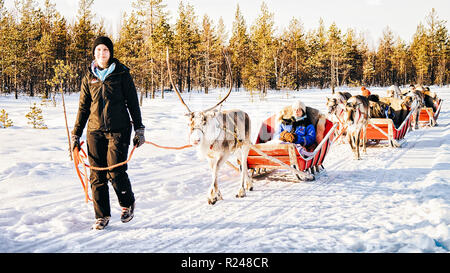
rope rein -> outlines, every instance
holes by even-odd
[[[127,160],[107,167],[99,167],[91,166],[85,163],[88,158],[87,154],[81,147],[85,141],[80,142],[80,149],[76,148],[73,151],[75,169],[82,185],[85,195],[85,202],[92,201],[91,197],[89,195],[88,191],[89,183],[89,179],[87,169],[99,171],[106,171],[111,170],[118,167],[126,164],[130,161],[137,146],[138,145],[134,146],[130,153]],[[156,147],[163,149],[176,150],[180,150],[192,147],[192,145],[186,145],[178,147],[161,146],[155,143],[149,141],[145,141],[146,144],[150,144]],[[79,167],[80,163],[83,167],[82,172]]]

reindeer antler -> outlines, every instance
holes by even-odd
[[[169,54],[169,49],[167,46],[166,51],[166,59],[168,70],[168,71],[170,82],[179,98],[182,103],[186,108],[189,114],[190,113],[192,112],[186,104],[181,96],[181,95],[178,89],[174,83],[173,82],[170,65]]]
[[[229,70],[230,82],[230,86],[228,92],[223,99],[214,106],[203,111],[204,112],[210,111],[214,109],[218,106],[222,104],[228,97],[230,94],[232,90],[233,85],[233,81],[231,65],[227,55],[225,52],[225,50],[222,51],[224,52],[222,52],[225,58],[227,64],[228,72]]]

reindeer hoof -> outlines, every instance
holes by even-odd
[[[208,199],[208,203],[209,205],[213,205],[218,201],[217,198],[212,198],[214,199]]]
[[[246,196],[246,193],[244,189],[242,189],[244,188],[240,189],[238,193],[236,194],[236,198],[242,198]]]

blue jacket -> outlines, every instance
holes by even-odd
[[[279,139],[282,132],[285,131],[291,132],[292,130],[292,126],[295,126],[295,133],[297,137],[295,143],[307,147],[315,143],[316,139],[316,134],[314,125],[312,125],[307,118],[303,120],[298,122],[290,123],[282,122],[279,127],[277,131],[275,133],[274,139]]]

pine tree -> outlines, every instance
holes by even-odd
[[[327,52],[326,53],[329,60],[330,82],[332,93],[334,93],[334,89],[339,83],[339,65],[341,61],[342,57],[341,55],[343,46],[342,43],[341,32],[334,22],[330,27],[328,31],[328,39],[326,48]]]
[[[281,37],[286,37],[286,46],[288,57],[286,66],[288,66],[287,77],[285,81],[287,86],[290,86],[292,89],[299,90],[303,82],[306,80],[305,75],[306,49],[305,35],[303,32],[303,26],[301,22],[297,19],[293,18],[290,22],[288,29]]]
[[[407,76],[408,68],[408,50],[405,42],[399,38],[398,38],[393,48],[392,62],[393,70],[393,83],[399,85],[403,84],[407,85],[408,74]]]
[[[392,59],[393,51],[394,37],[392,32],[388,26],[383,31],[383,35],[379,43],[377,54],[376,63],[376,67],[378,82],[381,85],[389,85],[393,84],[392,77],[393,73],[392,72]]]
[[[199,51],[201,59],[200,59],[202,75],[201,79],[202,87],[204,88],[205,94],[207,94],[210,86],[212,85],[212,79],[217,79],[218,75],[214,75],[215,68],[219,66],[219,64],[217,61],[217,57],[220,53],[220,46],[215,28],[211,19],[206,15],[204,15],[202,23],[202,28],[200,34],[200,42]]]
[[[122,23],[119,33],[119,37],[115,46],[115,55],[122,63],[131,68],[130,71],[133,77],[137,90],[143,94],[143,83],[147,76],[145,73],[136,73],[136,71],[144,71],[146,63],[144,59],[140,57],[145,53],[143,46],[144,42],[142,27],[142,23],[135,12],[133,12],[127,17],[126,13],[123,14]]]
[[[250,82],[256,83],[256,86],[251,86],[254,88],[258,88],[265,95],[269,87],[270,81],[274,75],[274,17],[273,13],[270,13],[268,9],[267,5],[264,1],[261,6],[260,14],[253,25],[251,27],[251,49],[254,54],[253,64],[247,68],[247,75],[251,78],[255,78]]]
[[[417,76],[416,75],[416,80],[418,84],[423,84],[428,81],[428,71],[430,60],[429,51],[428,49],[429,45],[428,43],[429,39],[426,33],[425,28],[423,24],[419,24],[415,33],[413,39],[411,46],[411,50],[413,61]]]
[[[19,40],[17,45],[20,47],[17,65],[18,73],[23,83],[23,89],[27,91],[32,98],[35,94],[35,89],[36,79],[39,73],[39,53],[36,46],[40,39],[41,34],[40,27],[41,10],[34,8],[38,5],[35,0],[20,0],[17,1],[20,19],[18,29],[20,33],[17,37]]]
[[[65,81],[76,77],[73,73],[70,66],[66,64],[62,60],[58,60],[53,68],[55,73],[54,77],[53,78],[49,83],[51,85],[57,87],[59,86],[60,91],[62,99],[63,106],[63,110],[65,122],[66,130],[68,141],[68,145],[70,153],[70,159],[73,160],[72,154],[70,134],[69,133],[67,118],[65,102],[63,85]]]
[[[234,23],[233,21],[232,34],[229,43],[229,48],[231,52],[231,62],[234,80],[235,87],[240,88],[243,82],[243,75],[242,75],[245,65],[248,63],[252,53],[250,50],[250,40],[245,20],[240,10],[239,5],[237,5]]]
[[[363,42],[361,38],[357,38],[354,30],[350,29],[346,33],[343,38],[340,66],[341,74],[341,81],[340,85],[344,85],[349,84],[355,86],[361,84],[363,77]]]
[[[193,8],[190,4],[184,5],[182,1],[180,1],[177,20],[175,26],[175,31],[173,49],[177,54],[171,54],[171,59],[176,59],[177,65],[176,73],[178,80],[178,88],[182,93],[183,87],[183,82],[186,82],[188,93],[191,89],[191,70],[194,65],[195,59],[200,41],[199,28],[196,20],[196,16]]]
[[[36,129],[48,129],[47,125],[45,125],[45,122],[42,113],[42,109],[40,109],[37,105],[36,107],[36,103],[33,103],[33,106],[30,106],[30,110],[32,110],[24,116],[29,120],[28,124],[33,125],[33,128]]]
[[[448,62],[449,54],[448,45],[449,47],[449,40],[448,31],[446,27],[446,21],[439,18],[434,7],[426,18],[427,27],[426,30],[429,41],[428,40],[429,45],[428,49],[429,61],[430,61],[428,70],[430,74],[430,84],[435,84],[436,79],[440,85],[444,82],[444,78],[446,63]]]
[[[67,49],[70,63],[74,65],[75,69],[74,73],[78,75],[75,85],[80,87],[81,83],[81,78],[84,72],[89,65],[93,58],[91,49],[91,45],[95,35],[97,27],[93,24],[93,15],[91,11],[93,3],[93,0],[79,0],[79,7],[77,13],[77,20],[71,30],[70,35],[72,39],[69,48]]]
[[[326,43],[327,41],[325,28],[322,18],[319,21],[319,26],[316,30],[312,30],[308,32],[306,36],[307,46],[307,55],[308,57],[305,64],[306,66],[309,84],[310,85],[318,86],[322,89],[325,85],[325,79],[324,75],[328,75],[328,71],[326,63],[327,62],[326,47]]]
[[[2,109],[0,112],[0,128],[7,128],[13,126],[13,123],[10,118],[9,120],[8,114],[5,109]]]

